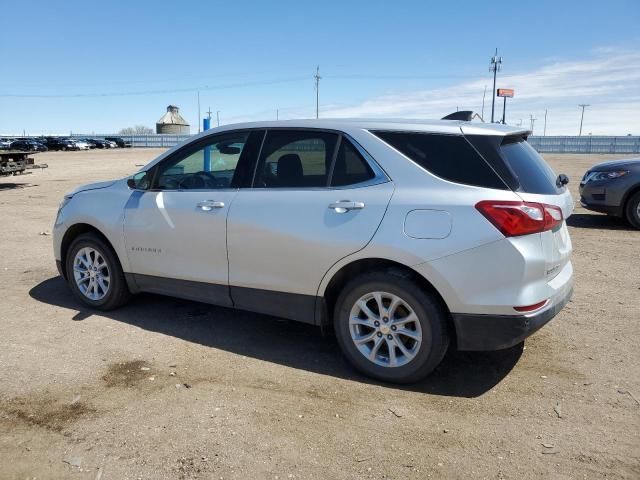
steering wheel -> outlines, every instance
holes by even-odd
[[[210,172],[203,171],[199,171],[185,177],[178,181],[178,187],[186,189],[197,189],[211,187],[216,185],[217,181],[216,177]]]

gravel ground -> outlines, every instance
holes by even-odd
[[[451,352],[437,371],[423,383],[403,388],[375,383],[356,374],[342,358],[333,337],[323,337],[314,327],[243,312],[151,295],[139,295],[130,306],[105,314],[85,310],[76,302],[55,269],[49,234],[61,196],[78,184],[126,175],[159,154],[160,150],[141,150],[41,153],[35,158],[50,167],[26,176],[0,178],[0,284],[2,288],[0,351],[0,478],[154,479],[159,478],[335,478],[640,478],[640,371],[638,350],[640,306],[640,232],[631,230],[624,222],[578,208],[568,221],[574,246],[575,292],[573,300],[552,322],[519,347],[500,352],[466,354]],[[547,155],[555,170],[569,175],[575,199],[580,176],[592,164],[614,156],[580,155]]]

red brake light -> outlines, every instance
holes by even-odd
[[[547,304],[548,300],[545,300],[538,303],[532,305],[526,306],[517,306],[513,307],[515,311],[522,312],[531,312],[539,309],[542,307]]]
[[[541,232],[552,229],[563,221],[563,216],[560,208],[555,206],[531,202],[513,201],[492,201],[489,200],[476,203],[476,209],[481,213],[499,230],[507,237],[524,235]]]

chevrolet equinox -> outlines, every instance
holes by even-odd
[[[450,120],[430,121],[300,120],[236,124],[209,130],[165,152],[130,178],[84,185],[65,196],[54,223],[54,251],[58,269],[77,298],[92,308],[107,310],[122,306],[134,293],[151,292],[277,316],[321,326],[332,326],[344,355],[360,372],[384,381],[409,384],[426,376],[438,365],[449,347],[461,350],[495,350],[515,346],[553,318],[569,300],[572,292],[571,243],[565,221],[574,208],[564,175],[556,175],[527,141],[528,131],[501,125]]]

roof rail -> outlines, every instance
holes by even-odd
[[[450,120],[467,121],[471,121],[476,117],[483,121],[482,117],[478,114],[472,111],[468,110],[461,111],[457,111],[447,115],[441,119],[444,120]]]

